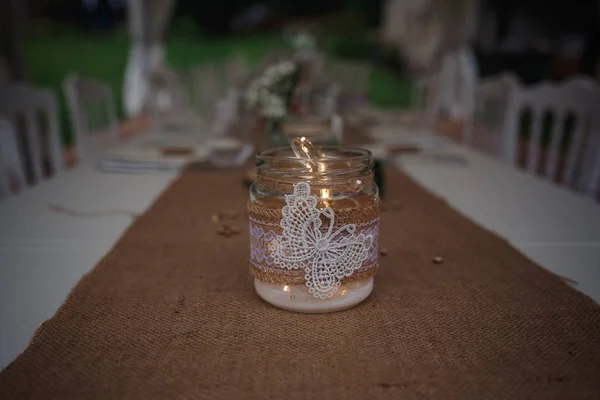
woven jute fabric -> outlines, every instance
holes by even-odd
[[[26,351],[0,374],[0,399],[13,399],[217,399],[576,399],[600,399],[600,306],[526,258],[506,242],[473,223],[410,180],[402,171],[387,169],[387,201],[399,201],[403,206],[380,213],[380,245],[388,254],[381,258],[372,296],[351,310],[330,314],[312,315],[287,312],[264,303],[255,293],[248,269],[249,260],[247,220],[237,220],[244,233],[228,238],[216,234],[217,226],[211,222],[211,214],[234,210],[244,213],[249,192],[241,183],[244,172],[232,171],[214,173],[184,172],[130,228],[101,262],[79,282],[59,311],[39,328]],[[443,256],[443,264],[431,263],[434,256]]]

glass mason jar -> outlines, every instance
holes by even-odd
[[[322,147],[320,158],[312,165],[307,165],[289,149],[274,149],[257,154],[257,178],[250,190],[249,215],[251,246],[251,270],[258,295],[269,303],[286,310],[311,313],[321,313],[337,311],[352,307],[367,298],[372,291],[374,275],[378,265],[379,194],[373,179],[373,162],[368,150]]]

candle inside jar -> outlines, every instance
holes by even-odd
[[[321,189],[320,192],[320,196],[322,200],[325,207],[330,207],[330,203],[329,201],[331,198],[330,189]]]
[[[273,284],[266,283],[255,279],[255,289],[258,295],[266,301],[280,308],[291,311],[310,313],[322,313],[333,312],[343,310],[353,306],[361,302],[368,297],[373,288],[374,278],[372,277],[363,281],[356,281],[342,285],[332,297],[326,300],[317,299],[309,292],[304,284],[293,284],[289,285]]]

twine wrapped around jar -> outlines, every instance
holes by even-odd
[[[281,226],[282,206],[267,207],[248,202],[249,216],[249,230],[251,238],[251,258],[250,273],[257,279],[266,283],[297,284],[306,284],[303,269],[291,270],[275,265],[272,249],[282,235],[284,230]],[[342,284],[363,280],[373,276],[378,266],[378,256],[379,200],[371,201],[365,201],[350,207],[339,208],[331,207],[335,213],[334,231],[348,224],[356,225],[355,235],[372,235],[374,239],[373,244],[369,250],[369,255],[360,268],[350,276],[342,278]],[[327,226],[327,221],[322,217],[323,226]]]

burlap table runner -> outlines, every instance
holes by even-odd
[[[281,311],[261,301],[254,292],[248,269],[249,258],[247,226],[242,217],[235,223],[245,231],[228,239],[218,235],[210,217],[214,212],[244,211],[248,194],[241,184],[242,171],[207,173],[190,171],[182,175],[132,226],[99,265],[78,284],[55,316],[40,327],[27,350],[0,375],[0,399],[374,399],[571,399],[600,399],[600,309],[594,302],[533,263],[501,239],[464,218],[443,201],[431,195],[398,170],[387,170],[388,203],[398,199],[403,207],[391,207],[381,215],[380,245],[389,253],[381,261],[374,291],[367,301],[350,310],[333,314],[309,315]],[[433,256],[443,256],[443,264],[432,263]]]

